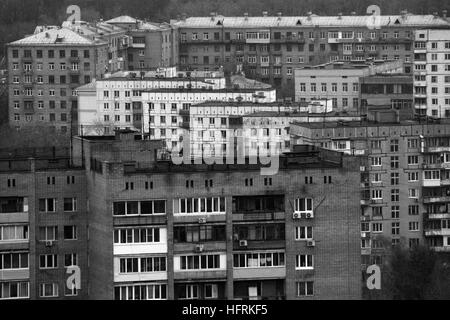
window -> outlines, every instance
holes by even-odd
[[[380,233],[383,232],[383,224],[381,223],[372,223],[372,232]]]
[[[392,139],[390,142],[390,151],[393,152],[398,152],[399,150],[399,143],[398,139]]]
[[[412,221],[414,222],[409,222],[409,231],[419,231],[419,222],[417,221]]]
[[[311,198],[297,198],[299,199],[295,199],[294,206],[294,211],[300,213],[308,213],[313,214],[313,199]]]
[[[416,155],[411,155],[413,156],[408,156],[407,160],[407,164],[410,165],[417,165],[418,163],[418,156]]]
[[[29,254],[25,252],[15,252],[11,253],[0,253],[0,270],[7,270],[28,269],[29,267]]]
[[[391,201],[398,202],[399,200],[399,189],[392,189],[391,192]]]
[[[419,194],[418,189],[409,189],[408,192],[408,197],[410,198],[417,199]]]
[[[273,252],[261,252],[243,253],[233,254],[233,268],[256,268],[279,267],[285,265],[285,256],[284,252],[275,251]]]
[[[78,261],[78,257],[76,253],[72,253],[68,254],[65,254],[64,257],[64,266],[67,267],[72,266],[76,266]]]
[[[115,300],[161,300],[167,298],[167,285],[163,284],[137,284],[133,285],[126,285],[118,286],[114,288],[114,292]]]
[[[397,156],[392,156],[391,155],[390,160],[391,169],[398,169],[399,167],[399,157]]]
[[[119,263],[120,269],[120,273],[124,274],[129,273],[140,273],[159,272],[166,271],[166,257],[132,257],[130,258],[120,258]]]
[[[314,294],[314,282],[312,281],[299,281],[301,282],[297,282],[297,296],[301,297],[302,296],[313,296]]]
[[[408,182],[411,182],[418,181],[419,173],[417,172],[408,172]]]
[[[39,199],[39,211],[42,212],[55,212],[56,210],[56,199],[52,198],[47,198],[43,199]]]
[[[57,226],[49,226],[45,227],[40,227],[39,230],[39,237],[40,241],[53,241],[57,240],[57,232],[58,234]]]
[[[296,268],[297,270],[308,269],[312,269],[314,268],[313,263],[313,255],[303,254],[301,254],[296,256]]]
[[[39,287],[39,296],[42,297],[57,297],[58,295],[58,284],[56,283],[41,283]]]
[[[380,157],[371,157],[371,166],[382,166],[382,158]]]
[[[77,210],[77,199],[75,198],[64,198],[64,211],[67,212],[73,212]]]
[[[46,255],[40,255],[39,263],[40,267],[40,269],[50,269],[57,268],[58,266],[57,259],[57,255],[55,254],[48,254]]]
[[[407,145],[408,149],[413,149],[418,148],[418,139],[408,139],[407,141]]]
[[[122,201],[113,203],[113,215],[141,215],[162,214],[166,214],[166,200],[148,200],[146,201]]]
[[[3,299],[8,299],[15,298],[13,299],[25,298],[29,298],[29,282],[19,282],[15,281],[13,282],[0,282],[0,300]]]
[[[394,219],[399,219],[399,217],[400,207],[397,205],[393,205],[395,206],[391,206],[391,218]]]
[[[398,185],[399,183],[399,174],[398,172],[394,172],[392,173],[391,174],[391,185]]]
[[[383,148],[381,146],[381,140],[372,140],[370,143],[372,149],[379,149]]]
[[[160,228],[154,227],[144,228],[119,228],[114,230],[114,243],[117,244],[143,243],[157,243],[161,242],[161,232]]]
[[[297,226],[295,230],[295,240],[312,240],[313,238],[313,227],[311,226]]]
[[[206,198],[186,198],[178,199],[174,200],[174,214],[195,214],[218,213],[225,213],[225,198],[221,197],[210,197]]]
[[[374,200],[378,200],[382,199],[382,190],[380,189],[375,189],[371,190],[371,199]]]
[[[400,223],[398,222],[394,222],[390,225],[392,225],[391,231],[392,235],[399,235],[400,229]]]
[[[180,265],[180,270],[202,270],[219,269],[221,268],[220,261],[220,254],[206,254],[204,255],[187,255],[179,257]]]
[[[419,213],[419,206],[417,205],[409,205],[408,208],[408,214],[411,215],[418,215]]]
[[[24,225],[2,225],[4,226],[0,226],[0,242],[5,241],[3,242],[10,241],[27,240],[29,236],[28,230],[28,226]]]
[[[77,227],[75,226],[64,226],[64,240],[76,240],[77,238]]]

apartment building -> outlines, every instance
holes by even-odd
[[[278,102],[253,104],[255,103],[205,102],[190,107],[190,121],[191,125],[190,136],[190,151],[195,155],[207,154],[216,155],[227,155],[227,150],[238,148],[238,144],[244,147],[245,155],[256,155],[260,152],[268,155],[289,152],[291,148],[290,142],[289,125],[293,122],[356,121],[361,119],[359,115],[347,113],[343,114],[335,113],[314,113],[310,111],[317,111],[315,104]]]
[[[320,99],[331,99],[332,103],[332,109],[335,111],[349,110],[362,113],[361,88],[361,83],[363,78],[379,74],[400,74],[403,70],[403,62],[395,60],[391,61],[378,60],[376,61],[370,60],[353,62],[337,61],[314,66],[307,66],[300,68],[294,70],[295,81],[295,101],[310,101]],[[367,106],[367,101],[364,101],[365,107]]]
[[[414,104],[416,113],[420,115],[426,115],[439,118],[445,118],[450,117],[450,99],[448,95],[450,94],[450,29],[446,28],[432,28],[428,29],[420,29],[415,31],[414,60]]]
[[[413,91],[413,79],[410,75],[402,74],[380,74],[360,78],[360,92],[361,105],[360,109],[362,114],[368,115],[371,111],[382,110],[397,110],[401,116],[401,120],[412,119],[414,114]]]
[[[126,65],[126,57],[129,40],[127,33],[128,30],[119,26],[101,21],[91,22],[80,21],[75,23],[65,21],[62,24],[63,27],[70,29],[85,37],[87,37],[92,40],[98,39],[108,43],[108,64],[105,72],[110,72],[110,73],[125,69]]]
[[[35,148],[31,149],[0,149],[0,300],[17,299],[86,299],[88,295],[87,238],[87,216],[85,171],[81,168],[76,168],[70,165],[68,149]],[[81,289],[67,287],[66,282],[71,274],[67,274],[67,268],[77,266],[81,269],[80,280]]]
[[[446,182],[448,173],[445,169],[448,139],[448,123],[421,123],[413,121],[404,121],[400,122],[390,121],[384,124],[382,118],[376,122],[299,123],[291,125],[290,131],[292,139],[291,143],[306,143],[345,153],[359,155],[367,160],[367,165],[361,167],[361,246],[363,257],[363,264],[374,263],[381,263],[384,249],[388,241],[394,245],[402,242],[407,245],[427,244],[438,251],[446,250],[448,229],[446,218],[447,211]]]
[[[72,124],[77,121],[77,95],[76,88],[85,83],[89,83],[95,78],[101,78],[108,65],[108,43],[98,40],[91,40],[71,30],[64,28],[53,28],[7,44],[8,57],[9,111],[9,121],[10,125],[17,128],[29,124],[43,124],[48,125],[63,133],[69,132]]]
[[[310,13],[306,16],[282,16],[281,12],[274,16],[269,16],[265,11],[262,16],[252,17],[245,13],[239,17],[227,17],[211,13],[210,17],[182,17],[176,20],[171,20],[171,25],[178,28],[180,44],[179,51],[180,66],[204,70],[213,70],[219,66],[224,66],[225,70],[235,70],[235,65],[240,65],[248,76],[274,85],[278,90],[280,96],[294,97],[294,70],[305,65],[316,65],[336,60],[363,60],[367,58],[400,60],[404,62],[404,72],[411,75],[414,58],[414,32],[418,29],[439,26],[448,26],[448,21],[436,15],[415,15],[402,11],[400,15],[384,15],[379,17],[350,15],[320,16]]]
[[[260,165],[209,166],[192,164],[174,165],[164,154],[164,141],[142,140],[133,133],[117,131],[115,137],[75,137],[74,142],[74,164],[86,166],[87,178],[86,190],[89,195],[90,208],[89,275],[90,298],[132,300],[183,299],[360,299],[359,164],[357,159],[334,152],[309,147],[296,149],[280,159],[279,174],[272,176],[260,176]]]

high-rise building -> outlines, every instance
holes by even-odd
[[[95,78],[101,78],[108,68],[108,43],[98,40],[92,40],[66,28],[52,28],[47,30],[7,44],[8,52],[9,114],[10,125],[17,128],[29,124],[43,124],[48,125],[62,132],[69,132],[72,126],[77,120],[77,87],[84,83],[89,83]]]
[[[450,29],[434,28],[432,29],[420,29],[415,32],[414,61],[414,104],[416,113],[420,115],[424,115],[441,118],[450,118]]]
[[[247,75],[272,84],[279,90],[280,95],[294,96],[294,69],[307,65],[316,65],[336,60],[363,60],[367,58],[400,60],[404,62],[404,72],[411,74],[414,60],[414,30],[430,27],[448,26],[448,21],[436,15],[415,15],[402,11],[400,15],[366,16],[346,15],[328,16],[320,16],[310,13],[306,16],[268,16],[266,11],[262,16],[251,17],[247,14],[235,17],[227,17],[212,13],[210,17],[182,17],[176,20],[171,20],[171,25],[178,27],[180,43],[179,54],[181,67],[205,70],[212,70],[223,65],[226,71],[235,71],[236,65],[240,65]]]

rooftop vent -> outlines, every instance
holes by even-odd
[[[263,13],[262,11],[263,17],[267,17],[268,16],[268,12],[267,11],[263,11]]]
[[[214,21],[215,20],[215,16],[216,16],[215,12],[212,12],[210,13],[211,21]]]
[[[447,10],[444,9],[442,12],[442,15],[445,19],[447,16]]]
[[[342,15],[342,13],[338,13],[338,19],[341,20],[342,18],[343,13]]]
[[[279,12],[277,13],[278,19],[279,20],[281,20],[282,14],[283,13]]]
[[[352,11],[351,14],[351,16],[356,16],[356,12],[354,11]]]
[[[307,11],[307,16],[308,18],[306,19],[311,20],[312,13],[310,10],[308,13]]]
[[[249,14],[248,13],[244,13],[244,16],[245,20],[249,20],[248,19]]]

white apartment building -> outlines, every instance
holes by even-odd
[[[424,30],[418,30],[415,32],[414,61],[414,103],[415,109],[418,114],[442,118],[450,117],[450,29],[428,29]]]
[[[297,104],[275,103],[248,103],[236,104],[225,102],[206,102],[190,107],[190,123],[192,127],[190,133],[190,148],[194,156],[200,155],[202,153],[216,156],[225,155],[230,148],[237,148],[238,141],[244,149],[245,155],[255,155],[259,153],[271,155],[290,151],[290,136],[289,127],[291,123],[298,122],[360,121],[360,116],[351,114],[340,114],[335,112],[325,113],[318,113],[315,105],[305,103]],[[317,112],[312,114],[311,109]]]
[[[149,89],[178,89],[182,88],[203,89],[225,89],[226,83],[222,72],[179,72],[174,68],[161,68],[154,71],[140,72],[134,71],[118,72],[78,88],[79,98],[78,120],[79,126],[79,133],[85,135],[94,135],[111,134],[115,128],[130,129],[142,129],[142,91]],[[169,110],[174,106],[168,105]]]

